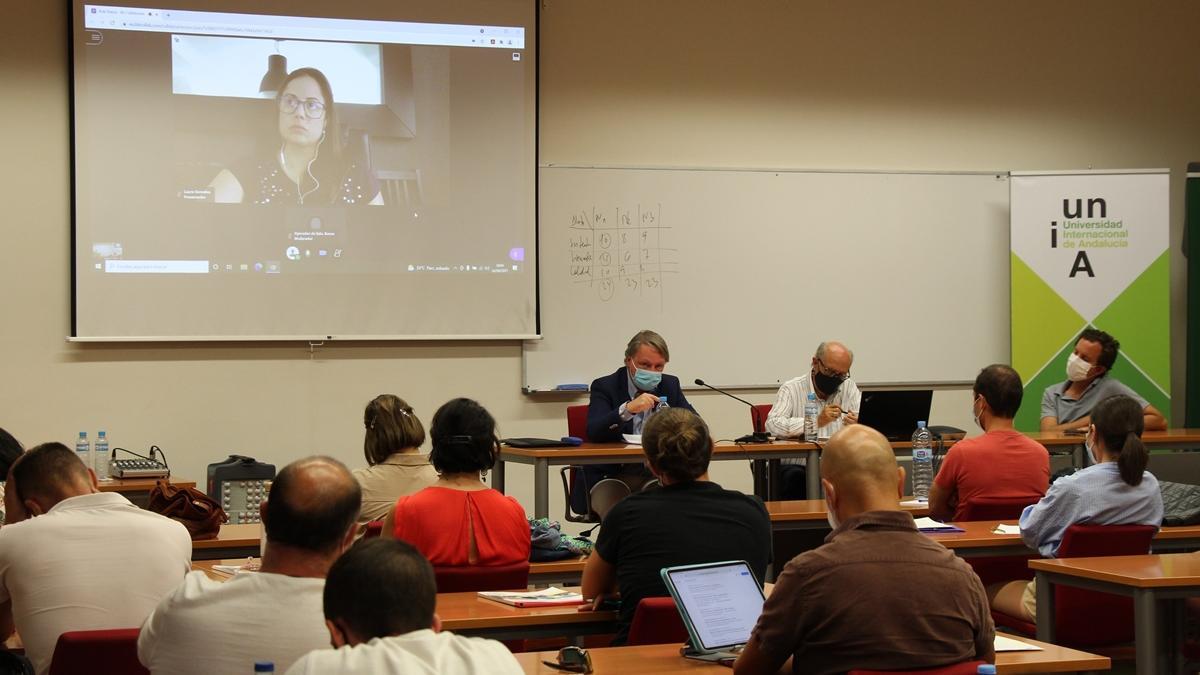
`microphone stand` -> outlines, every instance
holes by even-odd
[[[760,419],[760,414],[758,409],[751,403],[724,390],[708,384],[701,379],[698,378],[693,381],[697,385],[710,389],[747,405],[751,408],[753,425],[755,429],[752,434],[745,435],[735,439],[735,442],[742,443],[750,442],[757,443],[768,443],[770,440],[769,434],[765,431],[758,431],[759,428],[764,426],[765,421]]]

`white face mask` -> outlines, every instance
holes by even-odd
[[[832,530],[837,530],[840,524],[831,505],[826,500],[827,521]]]
[[[1080,382],[1086,380],[1092,366],[1077,355],[1073,353],[1068,358],[1066,369],[1066,373],[1069,380],[1073,382]]]
[[[1093,434],[1094,426],[1089,428],[1085,435],[1084,441],[1085,449],[1090,457],[1097,463],[1101,462],[1101,458],[1096,451],[1096,446],[1093,439]]]
[[[973,408],[973,416],[974,420],[979,428],[986,431],[981,419],[983,410],[982,411],[982,407],[979,412],[975,413]],[[976,400],[977,401],[981,400],[978,397]]]

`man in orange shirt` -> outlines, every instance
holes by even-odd
[[[937,520],[963,519],[967,504],[977,497],[1027,497],[1031,505],[1046,493],[1049,480],[1049,455],[1044,447],[1013,428],[1013,420],[1021,403],[1023,391],[1021,379],[1014,369],[1006,365],[994,364],[983,369],[975,379],[973,413],[977,424],[985,431],[984,435],[955,443],[947,454],[931,489],[929,503],[931,516]]]

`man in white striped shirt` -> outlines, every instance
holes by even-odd
[[[819,410],[817,425],[818,439],[827,439],[848,424],[857,424],[861,393],[849,375],[853,360],[853,352],[840,342],[828,341],[819,345],[812,359],[810,373],[789,380],[782,385],[765,423],[766,430],[777,437],[797,438],[804,436],[804,407],[810,393],[815,394]],[[781,499],[806,499],[805,459],[783,459],[780,473],[782,486]]]

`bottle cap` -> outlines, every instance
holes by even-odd
[[[921,429],[926,428],[926,421],[918,421],[917,424],[918,429]]]
[[[669,398],[665,395],[661,395],[659,398],[661,403],[667,403],[668,399]]]
[[[991,664],[982,664],[977,667],[977,675],[994,675],[997,673],[996,666]]]
[[[815,392],[809,392],[808,396],[808,400],[812,401],[816,401],[816,397]]]
[[[102,430],[98,431],[98,436],[103,437],[107,436],[106,435],[106,431]]]
[[[272,673],[275,671],[274,662],[255,662],[254,667],[254,673]]]

